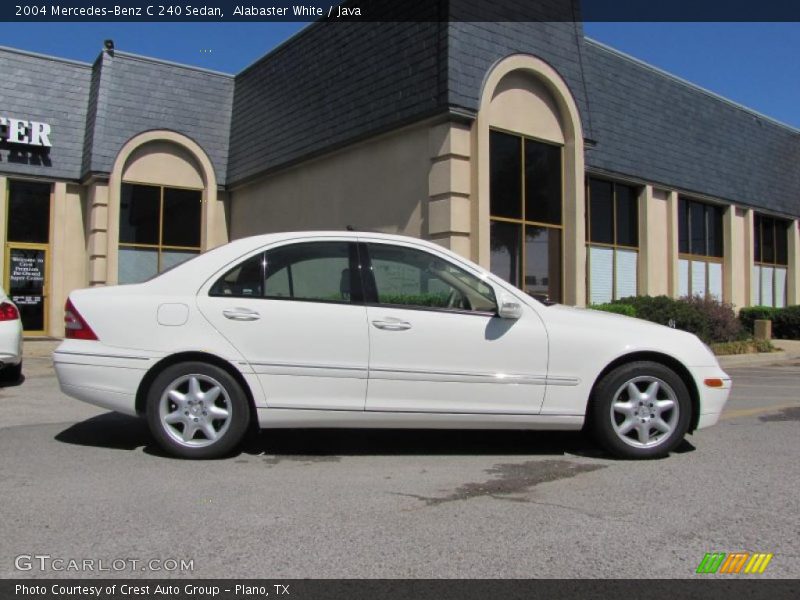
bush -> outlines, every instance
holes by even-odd
[[[775,352],[776,348],[768,340],[748,340],[742,341],[727,342],[712,344],[711,347],[715,355],[719,356],[736,355],[754,353],[762,353]]]
[[[800,339],[800,304],[779,309],[775,309],[773,319],[773,337],[781,339]]]
[[[632,306],[638,318],[677,328],[694,334],[707,343],[735,341],[742,337],[742,329],[731,305],[711,298],[704,298],[699,296],[683,298],[677,300],[664,296],[635,296],[621,299],[618,303]]]
[[[739,320],[745,330],[751,334],[754,332],[754,320],[772,320],[774,325],[776,312],[780,310],[772,307],[764,306],[755,306],[753,307],[742,308],[739,313]]]
[[[606,312],[632,317],[636,317],[636,313],[634,307],[628,304],[614,303],[606,303],[604,304],[598,304],[590,306],[591,309]]]

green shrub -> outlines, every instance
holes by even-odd
[[[775,309],[773,320],[773,337],[780,339],[791,339],[795,340],[800,339],[800,304],[779,309]]]
[[[588,308],[595,310],[617,314],[632,317],[636,317],[636,312],[634,307],[630,304],[612,303],[606,303],[602,304],[598,304],[592,305]]]
[[[776,349],[768,340],[748,340],[744,341],[738,341],[717,343],[710,345],[715,355],[719,356],[736,355],[754,353],[764,353],[777,351]]]
[[[620,299],[618,303],[633,306],[636,317],[693,333],[707,343],[734,341],[742,337],[742,329],[731,305],[714,299],[695,296],[675,300],[666,296],[638,296]]]
[[[745,330],[751,334],[754,332],[754,320],[772,320],[774,326],[775,315],[778,310],[772,307],[764,306],[756,306],[743,308],[739,311],[739,320]]]
[[[693,310],[697,312],[705,322],[707,327],[706,336],[707,343],[714,342],[727,342],[742,339],[744,334],[740,321],[736,317],[732,305],[709,297],[695,296],[681,299],[677,302],[685,303]]]

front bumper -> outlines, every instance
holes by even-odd
[[[696,429],[701,429],[715,425],[718,421],[730,394],[732,387],[731,377],[718,366],[712,367],[695,367],[691,369],[699,395],[699,415]],[[706,380],[718,380],[722,382],[721,388],[706,384]]]

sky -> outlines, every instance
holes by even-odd
[[[593,23],[583,24],[586,35],[716,93],[800,130],[800,45],[800,23]],[[104,39],[111,38],[120,50],[235,74],[306,25],[302,23],[120,23],[26,23],[4,24],[0,38],[1,45],[92,63],[101,50]]]

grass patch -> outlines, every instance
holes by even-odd
[[[779,350],[770,341],[764,340],[744,340],[739,341],[716,343],[710,345],[715,355],[720,356],[775,352]]]

